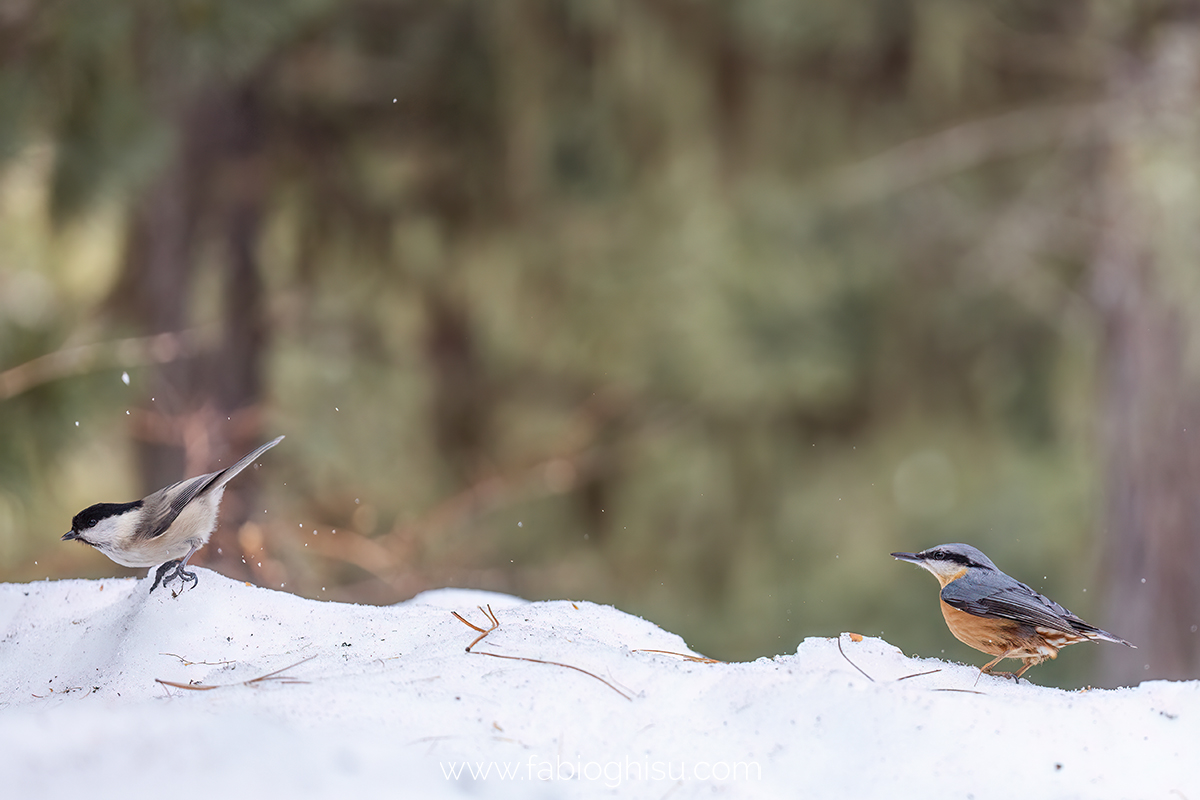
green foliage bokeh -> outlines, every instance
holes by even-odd
[[[467,584],[539,598],[569,596],[610,603],[656,621],[714,658],[743,659],[792,651],[802,637],[850,631],[883,635],[909,652],[980,661],[943,628],[931,579],[887,554],[964,540],[1085,617],[1094,610],[1094,323],[1080,299],[1092,220],[1087,148],[1056,133],[1063,110],[1099,102],[1106,72],[1097,47],[1120,48],[1142,34],[1154,11],[1131,4],[990,2],[489,3],[199,2],[26,5],[0,32],[12,46],[0,65],[0,371],[63,348],[130,335],[110,315],[129,208],[179,146],[180,107],[212,87],[249,86],[264,108],[269,213],[257,252],[269,297],[266,429],[289,437],[265,462],[261,581],[316,597],[390,603],[426,586]],[[125,412],[145,403],[146,367],[108,364],[47,382],[0,402],[0,577],[10,580],[117,574],[102,556],[57,542],[72,513],[88,503],[135,496]],[[434,433],[440,398],[430,324],[438,312],[458,321],[471,339],[470,386],[481,432],[467,453],[451,453]],[[198,327],[218,319],[221,248],[204,241],[189,313]],[[1039,669],[1039,681],[1080,683],[1089,653]],[[981,141],[960,158],[957,128]],[[398,562],[373,569],[371,543]],[[364,541],[316,548],[310,536]]]

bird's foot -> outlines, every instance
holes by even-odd
[[[150,588],[150,594],[163,582],[164,575],[168,569],[174,567],[177,571],[180,563],[178,560],[164,562],[157,570],[154,582]]]
[[[1021,676],[1020,672],[1016,673],[1004,671],[994,671],[986,667],[981,669],[975,681],[975,685],[979,685],[977,684],[984,674],[1007,679],[1012,679],[1014,683],[1018,683]]]
[[[195,573],[186,569],[184,560],[173,560],[160,565],[156,573],[155,580],[150,589],[151,594],[160,584],[165,588],[168,584],[177,579],[182,583],[179,592],[172,591],[172,596],[176,597],[187,587],[190,582],[193,589],[198,583],[198,578]]]

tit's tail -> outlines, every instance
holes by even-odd
[[[227,483],[234,477],[255,461],[264,453],[282,441],[285,437],[281,435],[274,439],[264,444],[245,456],[237,462],[224,470],[214,474],[215,479],[211,482],[214,489]]]

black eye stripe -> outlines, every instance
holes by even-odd
[[[982,565],[978,564],[969,558],[960,554],[944,551],[937,550],[926,552],[925,557],[930,560],[941,561],[946,561],[967,566],[981,567]]]

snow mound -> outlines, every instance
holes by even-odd
[[[1067,692],[980,675],[976,667],[909,658],[879,638],[806,638],[795,654],[733,665],[699,660],[679,637],[613,608],[580,601],[528,602],[507,595],[451,589],[425,593],[393,607],[369,607],[307,600],[198,570],[200,586],[175,597],[140,580],[67,581],[0,585],[0,768],[6,796],[124,797],[136,786],[178,797],[220,796],[357,797],[857,797],[1200,797],[1200,774],[1193,765],[1200,739],[1200,682],[1148,682],[1132,689]],[[488,607],[500,625],[465,650],[492,626]]]

